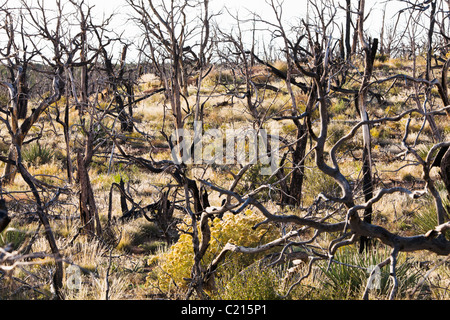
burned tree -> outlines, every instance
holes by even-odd
[[[14,105],[17,105],[16,109],[10,109],[11,115],[20,119],[24,119],[27,117],[28,109],[29,91],[28,76],[30,63],[36,54],[38,52],[28,50],[28,44],[26,40],[26,36],[24,26],[25,23],[23,13],[19,12],[13,12],[6,7],[2,7],[2,11],[5,17],[5,24],[3,28],[8,40],[7,44],[1,53],[2,59],[6,61],[6,65],[9,75],[9,81],[13,86],[16,93]],[[19,16],[12,16],[16,14]]]
[[[369,119],[367,107],[368,86],[372,76],[374,63],[378,48],[378,39],[374,39],[371,43],[366,41],[364,34],[365,4],[365,0],[360,0],[359,3],[358,28],[358,35],[360,40],[360,44],[365,56],[364,74],[362,84],[355,102],[359,111],[361,117],[361,121],[368,122]],[[372,145],[369,125],[365,125],[363,128],[363,142],[364,146],[362,159],[363,163],[362,173],[363,177],[363,193],[366,201],[369,201],[373,196],[373,192],[372,153]],[[372,208],[368,207],[364,214],[364,221],[370,224],[372,220]],[[363,252],[365,248],[370,244],[366,237],[362,237],[360,243],[360,252]]]

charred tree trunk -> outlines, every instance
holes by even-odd
[[[425,76],[426,80],[430,81],[431,77],[431,71],[432,67],[431,64],[433,52],[433,41],[434,29],[436,22],[436,7],[437,5],[435,0],[433,1],[429,1],[431,2],[430,23],[428,31],[427,51],[426,62],[426,72]]]
[[[70,107],[70,103],[69,99],[66,99],[64,115],[64,120],[61,120],[61,114],[59,108],[56,108],[56,121],[61,125],[63,129],[65,145],[66,149],[66,160],[65,158],[67,176],[68,182],[71,185],[73,181],[73,165],[71,157],[70,140],[70,128],[69,119]],[[66,90],[65,94],[67,98],[70,96],[69,86],[66,86]]]
[[[70,145],[70,118],[69,120],[70,114],[70,106],[68,98],[66,102],[64,117],[63,127],[64,131],[64,135],[66,147],[66,154],[67,152],[66,158],[67,172],[68,180],[69,184],[72,184],[73,180],[73,165],[71,156]]]
[[[80,62],[81,66],[80,79],[80,95],[81,105],[78,106],[80,115],[83,115],[87,107],[88,103],[88,99],[89,91],[88,92],[89,84],[89,76],[87,59],[88,45],[87,33],[88,31],[87,20],[88,18],[84,10],[80,7],[78,11],[80,18],[80,54]],[[91,14],[88,10],[88,16]]]
[[[135,103],[134,92],[134,86],[131,80],[125,84],[125,85],[128,98],[128,113],[127,126],[123,129],[127,132],[133,132],[134,128],[133,127],[133,123],[132,119],[133,115],[133,108],[136,102]]]
[[[128,104],[129,108],[129,114],[127,114],[124,101],[117,90],[117,86],[120,85],[124,86],[127,94],[132,93],[132,87],[124,78],[125,69],[126,63],[126,58],[128,50],[128,46],[126,44],[123,48],[121,56],[119,75],[118,76],[115,94],[116,94],[116,100],[118,103],[119,109],[119,113],[120,113],[119,117],[121,124],[121,130],[124,132],[133,132],[133,125],[131,120],[132,112],[132,105]],[[129,103],[131,98],[129,95]]]
[[[351,35],[351,0],[346,0],[346,21],[345,38],[346,58],[348,62],[351,58],[352,54]]]
[[[371,145],[370,129],[368,125],[363,127],[364,146],[363,153],[363,193],[366,202],[370,200],[373,196],[372,166]],[[378,40],[375,38],[372,45],[368,47],[366,54],[366,64],[365,77],[358,99],[358,106],[360,110],[361,120],[365,121],[369,120],[365,104],[366,103],[367,91],[366,86],[372,74],[374,61],[378,46]],[[370,206],[364,211],[364,222],[368,223],[372,223],[372,207]],[[361,237],[360,245],[360,252],[365,251],[363,250],[369,246],[369,239],[365,237]]]
[[[64,272],[61,254],[58,247],[46,213],[43,206],[39,193],[37,190],[32,178],[30,174],[25,168],[19,159],[17,164],[18,170],[23,178],[30,188],[36,201],[37,207],[37,213],[39,217],[41,223],[44,227],[45,236],[49,244],[50,248],[55,260],[56,269],[53,278],[53,284],[55,292],[55,299],[61,300],[64,298],[61,290],[63,287],[63,278]]]
[[[39,105],[19,126],[18,107],[18,100],[16,99],[18,92],[14,85],[7,83],[0,83],[0,85],[8,87],[11,103],[10,112],[11,132],[10,132],[12,140],[8,156],[8,161],[5,166],[2,181],[7,184],[14,182],[17,171],[18,152],[20,152],[26,137],[33,126],[39,119],[40,115],[51,105],[61,99],[61,93],[65,87],[65,83],[61,77],[63,70],[58,68],[53,83],[53,88],[54,94],[42,101]],[[20,77],[22,72],[20,68],[18,77]]]
[[[132,132],[133,128],[132,124],[128,120],[128,116],[125,109],[125,105],[123,100],[119,93],[114,93],[115,97],[115,101],[117,105],[118,114],[118,118],[120,122],[121,126],[121,131],[124,132]]]
[[[366,202],[370,200],[373,196],[373,188],[371,158],[371,148],[370,143],[364,147],[363,154],[363,190],[364,198]],[[365,208],[363,221],[369,224],[373,223],[372,222],[372,215],[373,211],[372,206]],[[362,236],[360,242],[360,250],[361,254],[365,249],[368,249],[370,244],[370,240],[366,237]]]
[[[293,164],[295,168],[292,175],[288,192],[287,201],[288,205],[294,205],[299,206],[301,203],[303,186],[304,176],[304,164],[308,139],[310,137],[308,127],[310,125],[308,122],[309,117],[303,125],[299,120],[294,120],[295,125],[297,126],[297,141],[293,155]],[[318,96],[317,86],[314,83],[309,92],[308,100],[306,108],[306,112],[311,112],[315,106]]]
[[[80,192],[79,198],[80,210],[80,215],[83,231],[87,234],[101,236],[102,230],[92,187],[90,181],[88,170],[88,168],[92,158],[92,142],[91,135],[90,133],[86,142],[86,147],[84,156],[79,150],[77,153],[78,177],[78,181]]]
[[[27,84],[27,71],[28,63],[24,63],[22,67],[23,68],[23,72],[19,74],[18,84],[17,109],[17,115],[18,119],[26,119],[28,110],[29,90]]]
[[[108,54],[104,48],[102,50],[105,66],[106,71],[109,79],[109,86],[114,96],[114,101],[116,105],[117,110],[118,118],[120,122],[122,132],[133,132],[133,125],[130,119],[131,115],[127,115],[124,101],[119,91],[119,86],[124,83],[123,75],[124,75],[125,62],[127,53],[127,46],[124,46],[122,53],[121,60],[120,68],[119,72],[117,76],[116,75],[112,61]]]
[[[120,190],[121,190],[120,194],[120,198],[121,208],[122,214],[124,214],[129,211],[125,194],[125,184],[122,178],[121,179],[119,185]]]
[[[450,202],[450,149],[447,149],[447,150],[441,161],[440,168],[441,169],[440,174],[444,183],[445,186],[448,193],[447,198]],[[445,223],[445,217],[438,216],[438,224],[440,225]],[[445,208],[447,211],[447,215],[450,214],[450,209],[448,206]]]
[[[356,101],[361,117],[361,121],[369,121],[367,110],[366,103],[368,88],[373,71],[373,67],[378,47],[378,39],[374,39],[372,43],[365,41],[363,31],[365,0],[359,0],[359,8],[358,31],[360,42],[365,54],[365,68],[363,81]],[[371,138],[369,125],[363,125],[363,138],[364,142],[363,155],[363,166],[362,170],[363,174],[363,193],[366,202],[370,200],[373,196],[372,160],[371,151]],[[369,206],[365,209],[363,221],[371,225],[372,219],[372,207]],[[362,252],[368,248],[370,242],[368,238],[363,235],[360,240],[360,252]]]
[[[12,144],[9,149],[8,156],[8,161],[5,166],[3,174],[2,183],[9,184],[14,182],[17,172],[16,165],[15,165],[17,158],[17,151],[16,147]]]
[[[8,215],[5,199],[0,199],[0,233],[4,230],[6,229],[11,220]]]
[[[289,193],[288,204],[294,206],[300,206],[302,198],[302,190],[304,178],[304,160],[306,152],[307,142],[307,130],[306,125],[302,124],[297,120],[295,123],[297,127],[297,141],[295,149],[293,155],[293,164],[295,168],[292,173],[289,189]]]

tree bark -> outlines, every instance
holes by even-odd
[[[102,236],[102,230],[98,214],[98,212],[92,187],[90,181],[88,170],[88,168],[92,158],[92,147],[91,135],[89,135],[86,142],[86,148],[84,157],[80,151],[77,152],[78,177],[78,181],[80,192],[79,200],[80,208],[80,215],[83,231],[87,234],[92,236],[93,235]]]
[[[17,115],[18,119],[26,119],[28,110],[28,104],[29,96],[28,98],[29,90],[27,84],[27,73],[28,63],[24,62],[22,66],[23,71],[20,73],[18,81],[17,111]]]
[[[6,229],[11,220],[8,215],[6,204],[4,199],[0,199],[0,233],[4,230]]]
[[[17,93],[13,85],[4,82],[0,82],[0,85],[5,86],[9,89],[11,100],[11,132],[10,132],[12,140],[8,156],[9,161],[6,164],[3,175],[3,182],[7,184],[14,182],[17,171],[16,165],[12,164],[18,161],[18,153],[22,148],[24,140],[33,126],[39,119],[40,115],[51,105],[61,99],[61,93],[65,85],[61,77],[62,69],[58,69],[53,82],[53,95],[52,95],[41,102],[37,108],[24,120],[20,126],[18,120],[18,103],[15,98]],[[19,74],[22,72],[20,69]]]
[[[352,55],[351,36],[351,0],[346,0],[346,24],[345,35],[345,39],[346,57],[347,61],[350,61]]]
[[[18,165],[18,170],[23,178],[30,188],[36,201],[37,207],[37,213],[39,217],[40,221],[44,227],[45,236],[49,244],[50,248],[55,260],[56,269],[53,278],[53,282],[55,293],[55,299],[59,300],[64,298],[62,294],[61,290],[63,286],[63,277],[64,273],[62,261],[62,257],[58,247],[52,230],[46,213],[45,212],[41,200],[40,196],[33,181],[32,177],[19,160]]]
[[[297,128],[297,142],[292,156],[293,160],[293,164],[295,168],[292,173],[289,189],[288,204],[295,206],[300,206],[302,199],[302,193],[304,177],[304,171],[305,157],[307,145],[307,130],[306,125],[300,123],[299,121],[295,121]]]
[[[441,169],[440,174],[441,176],[448,193],[447,198],[450,202],[450,150],[449,148],[441,160],[440,169]],[[444,223],[445,221],[445,217],[438,216],[438,224],[440,225]],[[447,209],[447,215],[449,214],[450,210],[450,209],[447,205],[446,211]]]
[[[374,39],[372,44],[365,41],[363,32],[365,4],[365,0],[360,0],[359,5],[358,33],[359,35],[361,45],[365,53],[365,68],[363,81],[357,100],[357,105],[360,113],[361,121],[367,121],[369,120],[367,111],[366,102],[369,84],[372,76],[374,63],[378,46],[378,39]],[[363,152],[363,193],[366,202],[370,200],[373,196],[372,166],[371,141],[370,129],[369,125],[363,125],[363,140],[364,145]],[[363,221],[369,224],[372,222],[372,207],[369,206],[365,209]],[[366,236],[362,236],[360,242],[360,252],[362,252],[369,246],[369,241]]]

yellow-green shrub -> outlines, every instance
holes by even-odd
[[[209,264],[228,242],[241,246],[251,247],[255,247],[261,244],[269,242],[277,238],[278,235],[274,228],[269,225],[264,225],[255,230],[251,229],[258,223],[264,221],[263,216],[248,209],[245,213],[234,215],[230,213],[225,213],[222,220],[216,219],[211,225],[211,238],[210,245],[203,259],[202,264],[206,268]],[[194,257],[192,238],[189,234],[183,233],[175,244],[168,251],[153,259],[150,263],[158,263],[159,268],[155,268],[157,273],[150,275],[147,280],[148,283],[152,282],[152,279],[157,280],[159,288],[163,290],[171,290],[174,283],[178,287],[182,289],[186,288],[187,283],[184,279],[191,277],[191,273]],[[229,256],[228,262],[240,265],[245,268],[261,256],[260,255],[254,255],[234,254]],[[187,224],[180,224],[178,228],[186,230],[186,225],[190,223],[190,218],[186,217],[184,222]]]

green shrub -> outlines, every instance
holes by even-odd
[[[303,187],[304,191],[302,195],[305,203],[312,203],[319,194],[322,193],[333,196],[339,196],[340,189],[338,185],[334,179],[324,173],[316,167],[311,168],[307,168],[305,171],[305,178]]]
[[[281,281],[280,275],[273,268],[260,268],[257,262],[246,269],[238,273],[224,286],[223,291],[218,295],[225,300],[278,300],[280,297],[277,290]]]
[[[370,131],[372,137],[376,140],[386,140],[390,138],[392,134],[391,130],[389,127],[385,126],[376,126],[378,127],[373,127]]]
[[[345,100],[341,99],[339,99],[336,103],[332,104],[331,111],[336,115],[338,115],[345,112],[349,107]]]
[[[263,221],[264,217],[249,210],[244,213],[234,215],[231,213],[226,213],[221,220],[215,219],[211,226],[211,239],[210,244],[202,262],[203,266],[207,267],[214,258],[223,248],[228,243],[232,243],[240,246],[253,247],[273,240],[278,236],[277,232],[273,232],[268,224],[260,227],[256,230],[252,229],[256,224]],[[183,291],[187,289],[188,282],[184,279],[191,277],[191,272],[194,261],[194,255],[192,242],[192,238],[188,233],[183,233],[177,241],[169,250],[162,254],[153,258],[149,262],[149,266],[157,263],[159,268],[155,268],[156,274],[149,274],[147,281],[148,286],[152,286],[155,279],[159,288],[165,291],[172,291],[178,289]],[[262,255],[230,254],[227,260],[226,265],[233,264],[240,270],[244,269],[258,259]],[[190,218],[186,217],[184,222],[178,226],[181,230],[188,231],[186,227],[190,222]],[[216,275],[220,276],[227,272],[227,268],[218,268]]]
[[[10,99],[9,94],[4,93],[0,93],[0,106],[6,106],[10,103]]]
[[[329,126],[328,137],[327,143],[331,146],[335,145],[338,141],[346,135],[346,127],[339,123],[334,123]]]
[[[235,190],[240,194],[244,194],[252,191],[258,188],[262,185],[273,184],[278,180],[276,176],[270,177],[271,176],[261,174],[261,172],[269,166],[268,164],[262,164],[258,162],[252,166],[248,170],[241,180],[241,182]],[[276,195],[268,189],[264,189],[254,196],[257,200],[262,201],[268,201]]]
[[[233,74],[229,72],[215,71],[216,72],[212,72],[207,78],[206,81],[206,85],[208,85],[212,86],[220,84],[227,85],[233,84],[235,81],[242,82],[242,79],[236,79],[234,75]]]
[[[390,251],[380,247],[374,252],[360,254],[356,247],[345,247],[338,250],[335,259],[341,263],[332,263],[329,269],[327,263],[320,264],[320,268],[324,276],[319,282],[319,294],[321,299],[360,299],[366,287],[370,274],[369,270],[389,257]],[[399,286],[397,293],[397,297],[405,296],[407,291],[416,285],[419,279],[419,271],[415,269],[411,260],[407,259],[400,255],[397,263],[396,274],[398,280]],[[389,266],[385,266],[381,271],[379,287],[376,291],[369,294],[374,294],[382,298],[386,298],[389,294],[392,288],[392,283],[389,273]]]
[[[388,61],[389,57],[387,54],[377,54],[376,56],[376,60],[381,61],[379,62],[384,62]]]
[[[0,233],[0,247],[4,247],[7,245],[12,245],[13,249],[15,250],[17,249],[23,244],[27,237],[27,233],[17,229],[11,228],[9,228]]]
[[[22,152],[22,156],[23,160],[36,166],[39,165],[50,163],[54,157],[54,152],[51,148],[47,146],[43,146],[42,147],[40,143],[36,143],[26,147]]]
[[[424,205],[418,210],[416,212],[413,219],[413,224],[414,228],[418,234],[424,234],[433,229],[438,225],[437,211],[434,199],[431,195],[426,195],[424,198]],[[445,188],[442,183],[437,183],[436,186],[438,189],[443,203],[444,209],[449,207],[450,204],[447,197],[447,191],[443,189]]]

